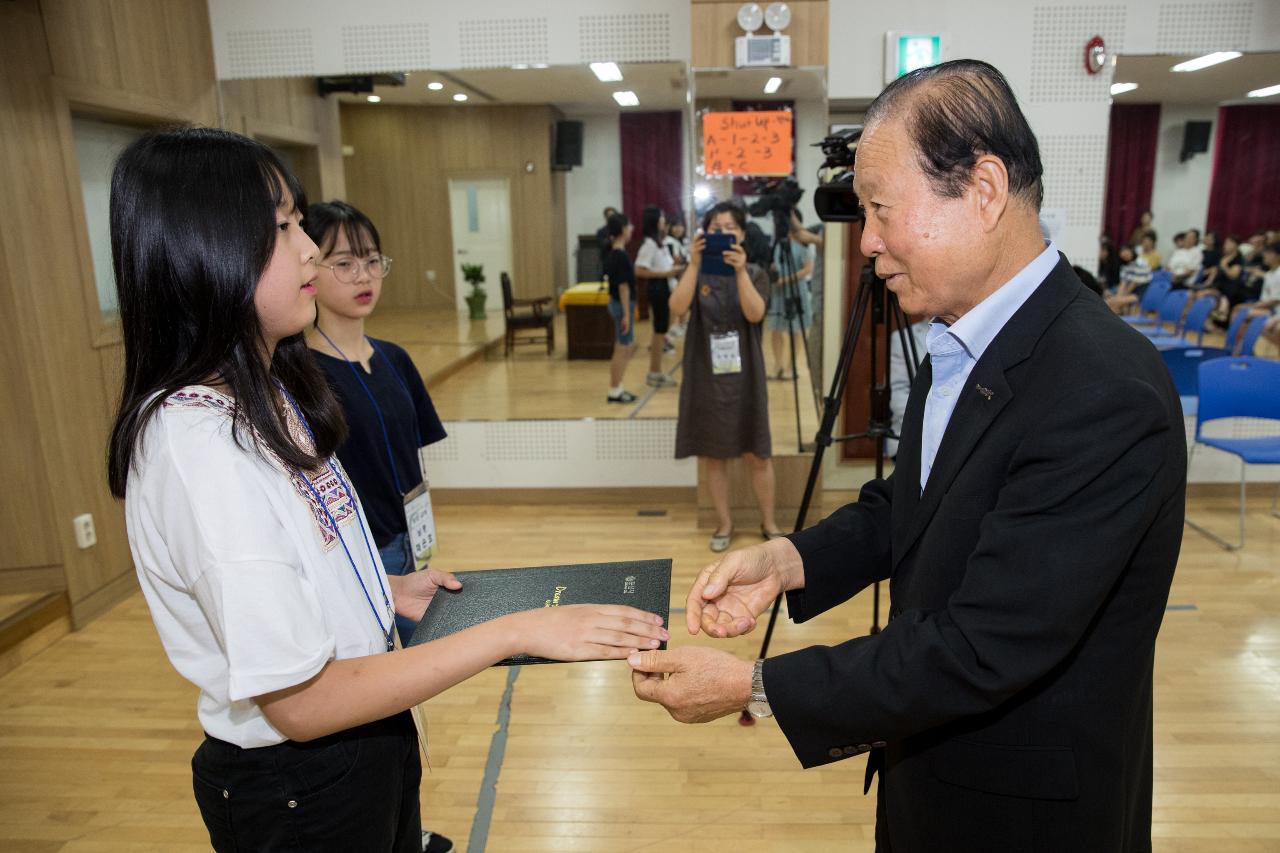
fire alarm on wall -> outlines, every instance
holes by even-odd
[[[1086,44],[1084,52],[1084,63],[1086,71],[1092,75],[1099,73],[1105,65],[1107,58],[1105,43],[1101,36],[1094,35]]]

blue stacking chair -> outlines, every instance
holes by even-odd
[[[1233,438],[1205,437],[1202,426],[1213,420],[1244,417],[1273,420],[1280,426],[1280,362],[1254,357],[1227,357],[1208,360],[1200,364],[1198,381],[1199,399],[1196,417],[1195,440],[1191,452],[1193,458],[1196,446],[1202,444],[1241,457],[1241,470],[1239,511],[1239,543],[1231,543],[1187,517],[1187,524],[1228,550],[1236,550],[1243,547],[1245,540],[1245,523],[1247,466],[1251,464],[1280,464],[1280,436]],[[1271,506],[1271,516],[1280,517],[1277,507],[1280,497],[1279,488]]]
[[[1241,337],[1238,354],[1245,357],[1255,355],[1255,349],[1257,341],[1261,336],[1269,317],[1260,315],[1251,318]]]
[[[1161,350],[1161,356],[1169,371],[1179,395],[1183,400],[1184,412],[1189,415],[1195,415],[1195,400],[1199,395],[1199,369],[1201,364],[1212,359],[1228,357],[1232,354],[1227,349],[1219,347],[1190,347]],[[1192,406],[1188,407],[1188,400],[1192,401]]]
[[[1191,294],[1189,290],[1179,289],[1168,293],[1162,301],[1154,326],[1149,328],[1141,328],[1137,329],[1143,334],[1152,337],[1179,333],[1184,313]],[[1169,324],[1166,330],[1165,323]]]
[[[1163,278],[1157,279],[1153,276],[1152,281],[1148,283],[1139,304],[1139,314],[1122,317],[1125,321],[1133,325],[1152,325],[1157,321],[1151,316],[1157,313],[1164,299],[1172,289],[1171,279]]]
[[[1228,350],[1230,354],[1243,354],[1236,351],[1239,343],[1238,338],[1243,327],[1248,312],[1242,311],[1237,311],[1232,318],[1224,335],[1224,348]]]
[[[1175,332],[1170,335],[1151,335],[1150,339],[1156,347],[1162,349],[1198,346],[1202,345],[1205,328],[1218,300],[1216,296],[1200,296],[1187,312],[1185,317],[1175,328]],[[1196,333],[1194,342],[1189,341],[1186,336],[1190,332]]]

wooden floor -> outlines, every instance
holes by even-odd
[[[743,729],[732,718],[701,727],[678,726],[659,709],[633,700],[624,664],[602,663],[488,671],[427,704],[433,771],[423,780],[422,799],[427,825],[452,837],[462,850],[487,827],[487,844],[469,847],[494,851],[871,851],[874,799],[861,796],[863,758],[802,772],[772,721]],[[162,652],[142,596],[134,595],[84,630],[65,637],[0,680],[0,851],[206,851],[207,838],[192,799],[189,759],[201,736],[195,717],[195,690],[175,674]],[[1160,852],[1280,851],[1280,520],[1269,518],[1260,499],[1249,520],[1249,548],[1231,555],[1189,531],[1157,650],[1154,848]],[[443,550],[437,564],[453,569],[660,556],[674,557],[673,607],[682,607],[685,590],[708,556],[704,535],[694,532],[693,507],[544,506],[437,507]],[[781,622],[772,646],[775,653],[863,634],[871,623],[869,593],[806,626]],[[508,677],[512,677],[508,737],[491,802],[480,793]],[[1234,503],[1216,498],[1196,498],[1192,513],[1230,530]],[[720,644],[745,658],[756,655],[758,636]],[[637,517],[636,510],[668,509],[666,517]],[[702,642],[676,632],[674,643]]]
[[[542,345],[519,346],[509,357],[503,357],[501,315],[492,315],[483,323],[473,323],[448,313],[401,309],[375,314],[368,323],[370,334],[403,345],[426,380],[435,406],[444,420],[471,420],[674,418],[678,413],[678,388],[652,389],[645,385],[651,326],[643,321],[638,328],[638,347],[625,375],[625,385],[641,399],[631,407],[607,403],[608,361],[568,360],[563,314],[556,318],[556,350],[550,357]],[[791,382],[768,382],[775,452],[795,452],[796,402]],[[809,371],[799,353],[801,436],[810,443],[818,427],[818,413],[809,388]],[[684,341],[672,340],[678,350],[664,358],[663,369],[680,381],[679,365]],[[484,352],[484,342],[497,342]],[[765,357],[772,367],[772,351]]]

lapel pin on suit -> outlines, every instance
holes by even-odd
[[[993,397],[993,391],[981,384],[976,384],[976,389],[986,400],[990,401]]]

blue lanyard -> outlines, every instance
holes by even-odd
[[[389,626],[384,629],[381,618],[342,534],[336,519],[311,480],[303,470],[296,470],[306,483],[312,495],[324,512],[346,555],[350,565],[372,611],[380,631],[385,637],[387,651],[394,650],[393,634],[395,625],[394,619],[389,619]],[[315,437],[302,411],[292,396],[280,385],[280,390],[293,408],[297,416],[315,445]],[[356,502],[356,493],[330,458],[325,461],[329,469],[336,477],[352,502]],[[373,554],[373,550],[361,515],[357,507],[357,520],[370,557],[370,564],[376,569],[378,563]],[[380,573],[375,572],[384,604],[390,613],[394,612],[392,608]]]
[[[348,359],[339,347],[316,325],[316,329],[347,364],[370,400],[379,421],[396,490],[402,497],[406,492],[401,483],[389,436],[389,432],[381,409],[371,390],[352,361]],[[416,411],[413,406],[413,399],[406,384],[390,361],[374,342],[366,338],[375,352],[382,357],[409,400],[411,408],[414,412],[415,430],[417,430]]]

